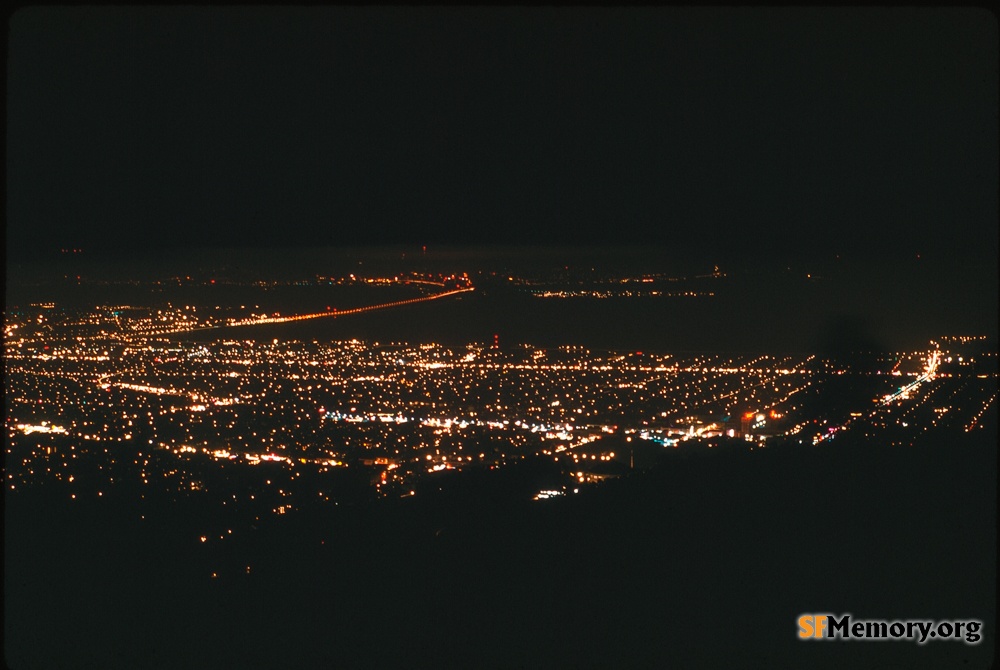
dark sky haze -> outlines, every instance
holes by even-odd
[[[766,249],[786,254],[821,250],[993,258],[997,252],[997,21],[982,10],[910,9],[632,9],[206,8],[27,8],[13,15],[9,24],[7,174],[9,256],[79,245],[91,251],[157,247],[399,244],[653,244]]]

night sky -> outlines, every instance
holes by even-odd
[[[655,244],[710,248],[751,246],[787,254],[821,251],[994,258],[997,251],[997,21],[981,10],[598,9],[239,8],[28,8],[16,13],[9,23],[7,209],[8,260],[40,250],[76,245],[90,251],[199,246],[294,246],[396,244]]]

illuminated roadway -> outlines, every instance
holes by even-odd
[[[876,397],[875,401],[885,405],[890,405],[896,401],[908,399],[913,391],[925,382],[935,379],[937,369],[940,364],[941,357],[939,349],[929,353],[923,373],[913,381],[900,388],[895,392],[887,395],[880,399]],[[827,434],[818,436],[813,440],[813,444],[832,439],[838,431],[847,429],[853,421],[853,417],[841,425],[828,428]],[[869,413],[867,418],[872,418],[878,412],[876,410]],[[893,372],[897,371],[894,366]]]
[[[172,333],[191,332],[233,327],[283,323],[328,317],[337,317],[362,313],[382,309],[416,304],[473,291],[475,287],[470,287],[435,294],[427,296],[343,310],[336,310],[282,317],[278,316],[242,320],[214,326],[168,331]]]
[[[909,393],[924,382],[934,379],[937,368],[940,363],[940,351],[934,351],[929,355],[923,374],[909,384],[902,387],[897,391],[891,394],[885,396],[882,400],[882,404],[890,404],[900,398],[907,398]]]

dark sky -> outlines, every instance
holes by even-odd
[[[69,245],[93,250],[161,246],[271,246],[450,243],[645,244],[760,248],[788,254],[819,249],[990,256],[997,254],[997,21],[982,10],[611,9],[227,8],[29,8],[14,14],[9,25],[7,234],[10,254]]]

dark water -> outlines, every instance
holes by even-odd
[[[820,260],[769,258],[765,250],[750,250],[745,254],[663,249],[455,248],[431,249],[389,247],[360,249],[244,250],[199,250],[147,258],[73,258],[31,263],[8,259],[7,305],[15,306],[43,300],[80,308],[101,304],[192,304],[204,307],[254,305],[284,314],[385,302],[411,296],[412,288],[316,286],[316,275],[375,277],[410,272],[468,273],[478,291],[456,298],[344,318],[200,334],[196,337],[247,337],[428,342],[456,345],[500,339],[502,346],[528,343],[543,346],[578,344],[594,349],[724,351],[816,351],[825,347],[895,350],[923,347],[933,337],[958,334],[997,335],[997,264],[967,265],[962,259]],[[639,276],[650,272],[684,280],[678,283],[658,282],[657,289],[681,288],[714,293],[711,297],[668,297],[543,299],[511,288],[507,276],[522,277],[571,287],[609,277]],[[246,285],[260,280],[303,283],[265,287]],[[719,263],[725,279],[704,279]]]

